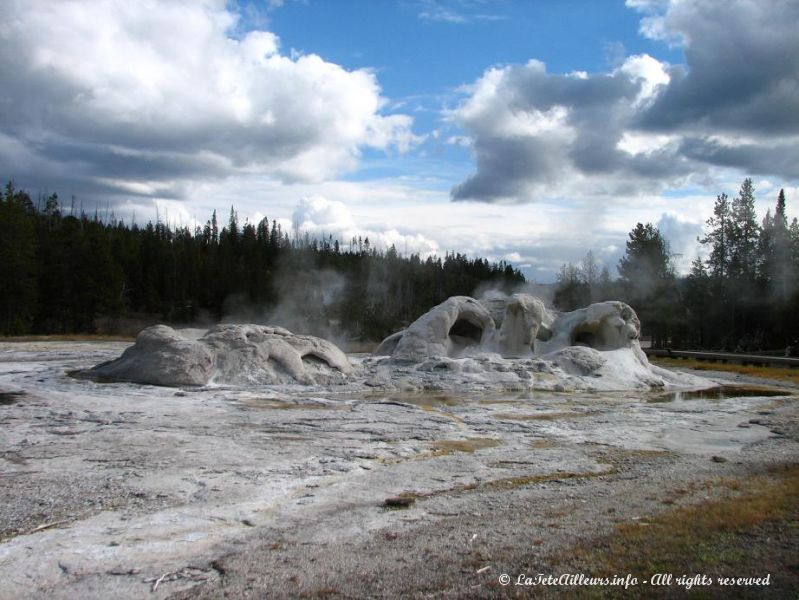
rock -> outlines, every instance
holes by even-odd
[[[405,333],[405,329],[391,335],[384,339],[373,352],[373,356],[391,356]]]
[[[640,322],[635,312],[629,305],[616,301],[608,301],[589,305],[588,307],[561,314],[551,323],[552,334],[549,340],[540,344],[539,351],[544,354],[572,346],[586,346],[601,351],[606,351],[624,348],[640,348],[639,340],[640,332]]]
[[[549,326],[554,318],[538,298],[524,294],[515,294],[509,297],[496,293],[480,301],[464,296],[453,297],[425,313],[407,329],[385,338],[374,352],[373,356],[391,356],[395,361],[420,362],[429,357],[443,357],[456,358],[469,355],[475,351],[499,352],[502,356],[517,358],[533,355],[535,339],[549,339],[551,333]]]
[[[486,308],[475,299],[463,296],[456,296],[450,298],[424,314],[405,330],[388,338],[377,348],[386,353],[391,345],[395,345],[390,354],[392,360],[419,363],[430,357],[460,357],[471,347],[478,349],[492,339],[495,329],[494,321]]]
[[[207,384],[214,372],[214,356],[211,350],[200,342],[186,339],[173,329],[164,325],[157,325],[145,329],[138,334],[135,345],[125,350],[121,357],[113,361],[95,366],[87,374],[103,380],[124,381],[172,386]]]
[[[462,296],[452,297],[421,316],[409,327],[386,338],[374,352],[373,356],[389,356],[396,360],[418,363],[433,357],[458,358],[480,352],[496,352],[507,358],[520,358],[552,353],[568,347],[582,346],[604,351],[626,348],[639,348],[640,323],[633,309],[624,303],[612,301],[593,304],[585,308],[557,315],[548,310],[540,299],[526,294],[500,296],[495,292],[482,301]]]
[[[162,324],[140,332],[135,345],[125,351],[120,358],[97,366],[83,374],[99,379],[171,386],[234,385],[332,385],[352,382],[355,387],[426,391],[469,388],[475,390],[515,390],[544,389],[595,390],[642,389],[675,384],[701,387],[705,382],[650,365],[639,344],[640,323],[633,309],[622,302],[603,302],[561,315],[547,309],[541,300],[526,294],[502,295],[495,292],[485,303],[465,296],[452,297],[421,316],[406,329],[385,339],[370,358],[357,360],[357,378],[347,356],[333,344],[321,338],[294,334],[284,328],[258,325],[219,325],[198,336],[198,332],[186,335]]]
[[[596,373],[607,361],[600,351],[589,347],[571,346],[546,356],[546,358],[552,361],[567,373],[574,375],[586,376]]]
[[[488,311],[494,322],[497,329],[501,328],[504,318],[508,296],[504,293],[494,289],[486,291],[480,298],[479,301]]]
[[[200,342],[208,345],[213,350],[216,357],[216,372],[213,379],[214,383],[235,384],[269,384],[282,383],[321,384],[344,383],[351,367],[345,354],[329,341],[311,336],[296,335],[283,328],[255,325],[220,325],[209,330]]]
[[[422,315],[405,330],[391,335],[379,345],[372,358],[364,363],[366,369],[379,375],[390,386],[420,389],[433,384],[445,387],[479,386],[485,389],[496,387],[526,389],[592,389],[597,390],[642,389],[672,385],[704,386],[710,382],[684,374],[677,374],[650,364],[640,346],[640,322],[634,310],[625,303],[614,301],[597,303],[571,312],[559,313],[548,310],[540,299],[526,294],[507,295],[492,290],[481,300],[460,296],[451,298]]]
[[[518,358],[530,356],[535,350],[535,342],[541,332],[541,339],[548,339],[552,336],[549,327],[553,319],[541,300],[526,294],[515,294],[504,300],[504,311],[498,334],[497,346],[500,353],[503,357]],[[492,300],[495,306],[497,300]]]
[[[219,384],[328,384],[345,383],[352,368],[345,354],[330,342],[317,337],[296,335],[283,328],[255,325],[218,325],[198,339],[186,339],[180,333],[163,324],[144,329],[137,338],[135,345],[129,348],[116,360],[96,366],[84,374],[100,379],[169,386]]]

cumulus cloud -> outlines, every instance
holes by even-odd
[[[350,211],[342,201],[332,201],[318,195],[302,198],[292,216],[292,225],[294,229],[306,231],[311,230],[316,230],[321,227],[327,227],[333,230],[340,231],[353,230],[355,226],[355,221]]]
[[[609,73],[548,74],[544,64],[534,59],[523,65],[490,68],[468,91],[468,97],[448,116],[468,133],[477,171],[452,189],[452,199],[497,202],[530,202],[548,198],[590,197],[642,194],[702,181],[713,167],[736,169],[747,175],[773,175],[794,181],[799,175],[799,112],[796,107],[799,84],[799,46],[793,43],[795,23],[799,21],[799,4],[790,0],[738,0],[732,3],[688,1],[628,0],[628,6],[642,12],[641,33],[683,47],[687,65],[669,65],[646,55],[630,56]]]
[[[712,134],[722,131],[749,134],[799,134],[799,113],[796,109],[799,86],[799,47],[796,43],[796,24],[799,20],[799,4],[792,0],[733,0],[725,3],[709,2],[672,2],[659,9],[657,5],[639,7],[649,15],[642,23],[642,33],[656,39],[677,39],[683,47],[687,64],[673,67],[671,71],[672,81],[648,110],[641,115],[641,125],[656,129],[701,131]]]
[[[662,213],[656,226],[668,243],[676,271],[680,274],[687,274],[690,270],[692,261],[700,255],[704,258],[706,251],[698,242],[697,238],[703,235],[704,222],[688,218],[675,212]]]
[[[424,258],[438,252],[438,243],[418,233],[408,231],[402,232],[393,227],[381,226],[359,225],[348,207],[343,202],[316,195],[302,198],[292,215],[291,229],[299,235],[307,234],[313,238],[326,238],[331,235],[347,248],[353,238],[368,238],[370,247],[385,250],[393,246],[402,254],[417,253]]]
[[[675,158],[677,146],[673,144],[652,145],[647,134],[639,135],[639,145],[631,145],[624,135],[637,111],[646,106],[662,86],[667,84],[668,76],[662,64],[647,55],[628,57],[621,66],[608,74],[592,75],[577,73],[562,75],[548,73],[543,63],[533,60],[524,65],[489,69],[473,87],[469,98],[449,116],[471,134],[477,173],[453,189],[452,195],[455,200],[522,201],[540,200],[542,195],[628,193],[651,178],[681,178],[689,173],[688,165]]]
[[[119,192],[178,198],[184,193],[181,180],[223,177],[236,174],[259,172],[287,182],[324,180],[356,166],[363,147],[405,150],[414,142],[410,116],[384,113],[385,104],[375,74],[366,70],[349,71],[318,56],[282,54],[278,37],[267,31],[237,32],[241,24],[234,6],[222,0],[166,0],[157,3],[114,0],[10,0],[5,2],[0,34],[0,159],[18,177],[31,173],[58,181],[82,181],[84,186]],[[153,185],[138,186],[146,179]]]

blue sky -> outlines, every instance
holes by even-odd
[[[431,2],[372,0],[288,2],[278,10],[270,11],[267,18],[285,46],[306,53],[316,53],[348,68],[371,68],[377,71],[384,94],[393,99],[448,96],[456,87],[473,82],[491,65],[521,63],[533,58],[545,61],[551,71],[563,73],[575,70],[598,72],[607,70],[620,56],[619,43],[631,54],[646,52],[663,59],[680,61],[681,50],[638,36],[640,15],[626,7],[623,1],[607,0],[599,2],[587,0],[500,2]]]
[[[32,193],[57,191],[63,199],[75,194],[87,207],[108,205],[119,216],[193,224],[234,205],[244,220],[277,219],[285,226],[336,237],[369,236],[374,244],[425,254],[456,251],[510,261],[537,282],[551,282],[564,261],[578,262],[589,249],[613,271],[636,222],[655,222],[670,242],[681,271],[701,250],[695,242],[719,192],[735,195],[744,177],[754,178],[761,217],[784,186],[790,215],[799,216],[799,40],[795,32],[799,6],[792,0],[630,0],[624,1],[400,0],[165,0],[133,3],[120,0],[1,0],[6,17],[0,29],[0,168]]]
[[[256,12],[242,28],[262,26],[267,21],[280,36],[283,47],[305,53],[316,53],[349,69],[372,69],[393,110],[412,112],[416,131],[429,132],[441,127],[441,109],[452,108],[462,97],[458,90],[478,79],[486,68],[493,65],[522,64],[533,58],[544,61],[551,72],[566,73],[573,71],[602,72],[614,67],[627,54],[649,53],[663,60],[681,62],[682,49],[641,37],[638,33],[640,15],[620,1],[593,2],[589,0],[499,2],[347,0],[297,2],[291,0],[272,11],[265,2],[245,4],[244,14]],[[385,160],[383,155],[371,152],[370,160],[348,178],[360,179],[447,169],[464,175],[470,167],[467,148],[431,142],[425,148],[425,164],[403,156]]]

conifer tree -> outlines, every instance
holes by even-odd
[[[779,193],[772,225],[771,244],[772,254],[768,274],[771,284],[771,290],[782,304],[787,303],[796,286],[795,273],[795,261],[792,266],[791,255],[791,239],[786,212],[786,201],[784,191],[782,188]]]
[[[630,233],[626,246],[626,255],[620,260],[618,268],[626,300],[637,311],[642,322],[642,333],[652,336],[653,345],[662,345],[668,342],[670,334],[670,316],[679,302],[668,244],[655,225],[638,223]]]
[[[553,298],[553,302],[556,307],[565,311],[570,311],[585,306],[591,302],[591,296],[590,289],[584,278],[580,268],[571,263],[562,264],[560,271],[557,276],[557,283]]]
[[[743,183],[738,196],[733,199],[731,208],[730,263],[730,277],[741,280],[741,286],[751,290],[754,281],[757,259],[757,247],[759,232],[755,208],[754,187],[751,178],[746,178]]]
[[[33,203],[25,192],[15,190],[13,183],[9,181],[0,205],[0,291],[0,333],[17,335],[26,333],[30,330],[36,310],[37,296],[37,250]]]
[[[707,263],[711,275],[718,281],[722,281],[729,275],[731,235],[732,226],[731,209],[727,195],[723,193],[717,197],[714,205],[713,216],[708,219],[706,223],[708,231],[704,237],[698,240],[702,244],[710,244],[711,250]]]

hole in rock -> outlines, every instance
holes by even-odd
[[[314,366],[333,368],[331,364],[324,358],[313,353],[309,353],[302,356],[302,361]]]
[[[10,405],[15,403],[22,399],[23,396],[25,395],[24,392],[0,392],[0,405]]]
[[[459,319],[451,327],[448,334],[452,341],[461,346],[466,346],[480,343],[483,333],[483,329],[466,319]]]
[[[610,340],[603,330],[603,328],[600,324],[599,326],[584,326],[576,328],[572,333],[571,340],[571,345],[578,346],[584,346],[599,350],[612,350],[618,348]]]
[[[596,335],[592,332],[586,331],[582,331],[574,336],[574,340],[573,345],[578,345],[591,347],[593,348],[596,344]]]

